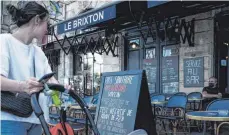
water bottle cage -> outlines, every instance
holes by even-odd
[[[63,106],[65,111],[68,107],[69,105],[69,103],[68,102],[70,97],[68,93],[63,92],[63,94],[62,92],[60,98],[62,102],[62,108]]]
[[[61,96],[60,97],[61,103],[62,105],[60,106],[64,107],[64,110],[66,110],[68,106],[67,100],[68,102],[69,98],[68,90],[65,90],[65,92],[61,92]],[[42,82],[44,84],[44,88],[43,91],[46,97],[47,96],[52,96],[52,90],[50,90],[47,84],[48,83]]]

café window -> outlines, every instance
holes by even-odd
[[[179,83],[177,82],[171,82],[167,83],[163,83],[162,85],[163,93],[169,94],[173,94],[178,92],[179,90]]]
[[[156,58],[155,49],[156,48],[147,48],[145,51],[145,59],[151,59]]]
[[[163,57],[175,56],[179,55],[179,49],[177,45],[171,45],[169,46],[163,46]]]

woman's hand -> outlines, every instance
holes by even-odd
[[[70,85],[65,85],[65,89],[70,90],[74,90],[74,88]]]
[[[25,81],[21,82],[19,82],[19,84],[20,90],[27,93],[31,95],[33,93],[38,92],[43,89],[43,84],[39,82],[34,78],[31,78]]]

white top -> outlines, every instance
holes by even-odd
[[[41,48],[35,45],[29,44],[31,45],[27,45],[21,42],[15,38],[10,34],[0,34],[0,44],[1,48],[0,59],[1,57],[0,65],[1,75],[13,80],[25,81],[31,77],[34,77],[34,65],[33,60],[35,57],[35,63],[36,79],[38,80],[44,75],[48,73],[51,73],[51,69],[48,63],[48,61],[44,53],[41,49]],[[36,117],[34,113],[29,117],[28,118],[24,118],[13,115],[3,111],[1,111],[1,120],[7,120],[18,121],[34,123],[39,124],[40,122],[38,118]],[[43,92],[39,96],[39,102],[41,107],[44,112],[44,115],[47,122],[49,120],[48,111],[48,97],[44,96]]]

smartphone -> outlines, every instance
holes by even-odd
[[[46,74],[39,79],[38,82],[47,82],[54,74],[55,76],[55,72],[50,73]]]

